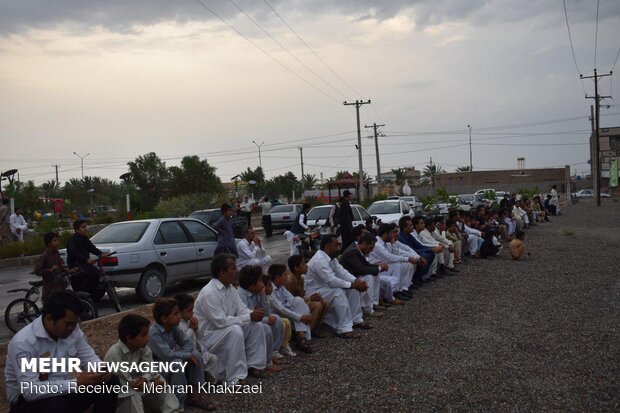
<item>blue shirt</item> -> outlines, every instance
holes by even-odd
[[[232,226],[230,222],[230,219],[223,215],[214,223],[213,227],[218,233],[218,245],[214,253],[216,255],[222,253],[228,253],[233,255],[238,256],[238,253],[236,243]]]

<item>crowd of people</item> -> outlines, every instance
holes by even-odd
[[[373,329],[370,319],[380,319],[391,306],[401,306],[414,299],[416,290],[441,278],[458,275],[467,260],[489,258],[499,255],[507,242],[510,257],[519,260],[529,256],[524,241],[526,228],[549,221],[549,216],[559,214],[559,206],[554,209],[546,207],[537,196],[530,200],[507,196],[496,212],[482,206],[468,213],[450,211],[447,217],[404,216],[396,223],[372,223],[353,227],[347,217],[348,198],[338,204],[334,231],[321,237],[318,251],[307,261],[298,248],[291,248],[287,263],[277,263],[268,255],[251,225],[238,245],[232,234],[229,221],[233,208],[229,203],[222,206],[222,217],[215,226],[218,231],[218,252],[211,262],[211,279],[196,296],[180,294],[173,298],[160,298],[153,306],[153,322],[134,314],[124,316],[118,324],[118,341],[106,352],[105,361],[183,361],[188,363],[184,371],[166,374],[85,372],[72,377],[65,373],[38,374],[20,371],[21,360],[51,355],[55,357],[79,357],[82,363],[99,360],[79,329],[80,302],[73,293],[60,288],[46,289],[43,309],[40,316],[14,336],[8,347],[6,370],[7,394],[12,413],[33,412],[39,410],[65,412],[81,411],[90,404],[95,412],[144,412],[144,397],[155,398],[162,412],[179,412],[190,406],[211,411],[217,407],[199,392],[178,390],[187,386],[194,388],[209,380],[227,385],[245,384],[249,378],[263,379],[284,369],[283,358],[321,351],[316,340],[331,335],[343,339],[361,339],[363,331]],[[129,383],[129,393],[108,393],[78,394],[67,392],[69,380],[80,384]],[[50,251],[43,255],[46,264],[38,265],[41,276],[57,270],[57,234],[50,234],[46,242]],[[87,255],[95,248],[83,234],[84,222],[76,222],[73,248]],[[26,381],[56,384],[55,391],[23,391],[19,384]],[[172,383],[175,392],[151,394],[144,392],[147,383]],[[297,224],[306,231],[305,212]]]

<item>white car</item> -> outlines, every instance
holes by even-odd
[[[398,199],[405,201],[411,209],[413,209],[415,215],[420,215],[423,213],[424,207],[422,202],[415,196],[403,196]]]
[[[477,195],[483,198],[485,193],[489,192],[493,192],[497,194],[497,191],[494,189],[489,188],[485,189],[481,189],[475,192],[474,195]]]
[[[595,196],[594,190],[590,189],[583,189],[579,191],[576,191],[578,192],[571,194],[574,196],[572,197],[583,198],[590,198]],[[612,196],[608,194],[601,192],[600,196],[602,197],[600,198],[609,198]]]
[[[368,209],[368,213],[374,217],[375,216],[383,222],[381,223],[398,223],[400,218],[406,215],[413,217],[415,212],[407,205],[407,203],[399,199],[400,200],[383,200],[374,202]]]
[[[309,212],[307,218],[307,225],[313,229],[317,226],[321,226],[320,232],[323,234],[329,233],[329,228],[324,226],[329,214],[329,213],[333,205],[320,205],[312,208]],[[351,208],[353,213],[353,226],[364,225],[367,219],[371,218],[371,216],[360,204],[351,204]]]

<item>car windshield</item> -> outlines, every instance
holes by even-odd
[[[388,202],[390,203],[384,202],[386,203],[376,203],[370,206],[368,211],[371,215],[380,214],[395,214],[400,213],[399,203],[393,202]]]
[[[273,207],[270,211],[270,213],[281,213],[292,212],[293,210],[293,206],[291,205],[280,205]]]
[[[206,223],[212,223],[214,222],[218,219],[221,214],[219,211],[195,211],[197,212],[192,212],[189,216],[190,218],[194,218],[202,221]],[[218,212],[218,214],[215,213]]]
[[[312,220],[327,219],[328,216],[331,208],[329,207],[322,207],[318,208],[313,208],[308,214],[307,218],[308,220]]]
[[[92,237],[91,240],[94,244],[128,243],[134,243],[139,241],[150,224],[149,222],[131,222],[127,223],[120,223],[111,225],[103,229]]]
[[[400,199],[406,202],[415,202],[415,198],[411,197],[401,197]]]
[[[474,199],[474,195],[470,194],[465,194],[463,195],[459,195],[460,198],[466,202],[472,202]]]

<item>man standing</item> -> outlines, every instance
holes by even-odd
[[[340,233],[342,240],[342,247],[345,251],[351,243],[354,242],[353,232],[353,213],[350,204],[351,192],[348,190],[344,190],[342,199],[341,199],[339,211]]]
[[[241,210],[243,214],[243,215],[247,221],[248,228],[252,228],[251,220],[251,216],[253,204],[254,203],[250,201],[248,196],[244,196],[244,201],[241,205]]]
[[[249,226],[245,231],[243,240],[238,244],[238,258],[236,261],[237,269],[242,270],[240,269],[247,265],[257,265],[262,267],[264,273],[267,273],[269,265],[272,261],[272,257],[266,254],[265,250],[262,248],[262,244],[260,238],[256,236],[255,231]]]
[[[229,204],[223,204],[221,207],[221,216],[212,227],[218,232],[218,244],[213,254],[216,255],[222,253],[233,254],[231,255],[238,256],[238,252],[232,226],[230,222],[233,214],[233,207]]]
[[[221,254],[214,257],[211,264],[212,279],[199,293],[194,306],[194,314],[198,321],[198,332],[197,337],[202,349],[217,356],[224,367],[225,379],[228,383],[236,383],[249,375],[256,378],[264,378],[264,370],[271,354],[267,354],[267,339],[262,324],[262,320],[265,314],[264,309],[258,308],[251,311],[241,300],[235,288],[232,284],[237,279],[235,256],[228,254]]]
[[[11,242],[11,230],[9,220],[10,215],[10,211],[7,205],[10,200],[3,198],[0,207],[0,245],[7,244]]]
[[[27,223],[25,219],[22,214],[22,209],[16,206],[14,214],[11,215],[9,220],[11,232],[16,239],[20,242],[24,241],[23,240],[24,234],[27,229]]]
[[[268,201],[268,197],[264,197],[263,201],[259,205],[261,209],[261,222],[265,230],[266,236],[269,239],[272,235],[272,225],[270,211],[272,207],[272,203]]]
[[[308,271],[304,278],[305,295],[309,297],[318,292],[321,297],[329,301],[329,305],[325,317],[324,322],[334,329],[339,338],[358,338],[362,335],[353,332],[353,327],[370,330],[371,326],[364,322],[360,298],[360,294],[368,289],[367,283],[356,278],[342,267],[336,258],[340,250],[340,243],[335,235],[331,234],[321,237],[320,248],[308,263]]]
[[[52,295],[44,305],[40,316],[17,333],[8,345],[5,371],[7,398],[11,406],[10,413],[46,412],[55,413],[70,413],[86,411],[91,405],[93,413],[115,412],[118,393],[104,391],[76,393],[70,392],[71,386],[119,385],[119,379],[110,373],[87,372],[87,364],[101,362],[88,343],[78,325],[81,308],[81,300],[72,291],[61,291]],[[62,372],[40,373],[28,370],[22,370],[22,360],[33,360],[50,357],[59,360],[70,357],[79,359],[81,372]],[[24,384],[31,384],[24,389]]]

